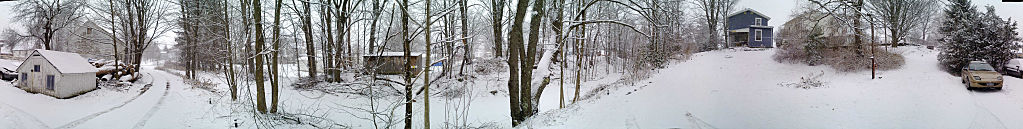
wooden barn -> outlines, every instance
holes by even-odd
[[[407,61],[404,57],[404,52],[381,52],[383,53],[363,55],[363,59],[365,62],[364,67],[368,70],[373,70],[380,74],[395,75],[400,74],[404,74],[403,64]],[[413,64],[412,69],[413,75],[418,75],[422,70],[424,63],[422,63],[422,53],[413,52],[410,57],[412,58]]]
[[[72,53],[44,50],[37,49],[33,51],[17,69],[19,73],[19,78],[18,87],[29,92],[46,94],[58,98],[69,98],[97,89],[96,75],[97,69],[78,54]]]

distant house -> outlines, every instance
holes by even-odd
[[[42,49],[41,45],[33,41],[35,41],[36,40],[30,38],[29,40],[23,41],[19,43],[13,43],[13,46],[10,47],[11,54],[16,58],[21,59],[27,58],[35,49]]]
[[[406,59],[403,52],[383,52],[378,54],[370,54],[361,56],[365,62],[364,67],[369,70],[372,70],[379,74],[404,74],[404,64],[407,60]],[[424,64],[421,59],[422,53],[417,53],[413,52],[410,57],[413,61],[412,71],[415,76],[421,71]]]
[[[113,59],[114,55],[112,39],[108,30],[98,25],[92,20],[85,20],[69,30],[70,32],[66,39],[66,41],[69,46],[53,50],[59,50],[77,53],[85,58],[96,59]],[[126,45],[120,42],[117,51],[121,53],[125,53],[127,49]]]
[[[774,46],[773,35],[773,26],[769,26],[767,22],[771,19],[768,16],[748,8],[734,13],[727,16],[726,24],[725,24],[728,31],[726,41],[731,44],[742,46],[766,48],[770,48]]]
[[[38,49],[33,51],[17,69],[20,74],[19,77],[18,87],[26,91],[34,93],[41,93],[58,98],[70,98],[93,90],[97,88],[96,81],[96,75],[97,69],[91,65],[83,58],[79,54]]]

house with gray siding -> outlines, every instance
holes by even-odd
[[[727,15],[725,26],[727,30],[726,42],[727,42],[732,46],[744,46],[762,48],[771,48],[774,46],[773,35],[773,26],[768,25],[770,17],[754,10],[748,8],[743,10]]]

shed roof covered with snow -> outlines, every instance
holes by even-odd
[[[86,59],[82,58],[79,54],[73,53],[54,51],[37,49],[31,54],[33,55],[37,54],[45,59],[51,63],[57,70],[62,73],[86,73],[93,72],[93,73],[98,71],[95,67],[88,63]],[[25,67],[25,65],[21,65],[20,67]]]

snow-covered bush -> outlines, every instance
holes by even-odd
[[[797,82],[789,83],[783,83],[779,84],[780,86],[787,87],[803,89],[812,89],[823,88],[827,88],[827,82],[821,81],[820,78],[824,74],[823,71],[819,74],[815,73],[811,73],[806,76],[799,78],[801,79]]]
[[[998,68],[1002,67],[1007,61],[1015,57],[1011,50],[1016,50],[1021,47],[1017,42],[1021,40],[1017,37],[1016,26],[1016,22],[1009,20],[1003,20],[994,13],[993,7],[987,7],[987,13],[980,13],[970,1],[966,0],[953,0],[944,11],[946,19],[940,28],[940,34],[946,35],[940,39],[942,45],[938,59],[944,69],[953,74],[959,75],[959,69],[963,67],[970,61],[984,60]]]
[[[799,13],[794,14],[792,19],[784,24],[777,35],[778,49],[773,57],[775,61],[786,63],[801,63],[811,65],[827,65],[839,71],[848,72],[867,70],[871,69],[871,61],[870,57],[873,56],[877,59],[878,70],[886,70],[895,69],[900,67],[905,63],[901,55],[880,49],[875,49],[872,56],[870,52],[870,41],[865,39],[860,39],[861,43],[856,43],[856,37],[853,28],[849,27],[840,17],[849,18],[848,14],[842,14],[838,13],[830,15],[809,8]]]

